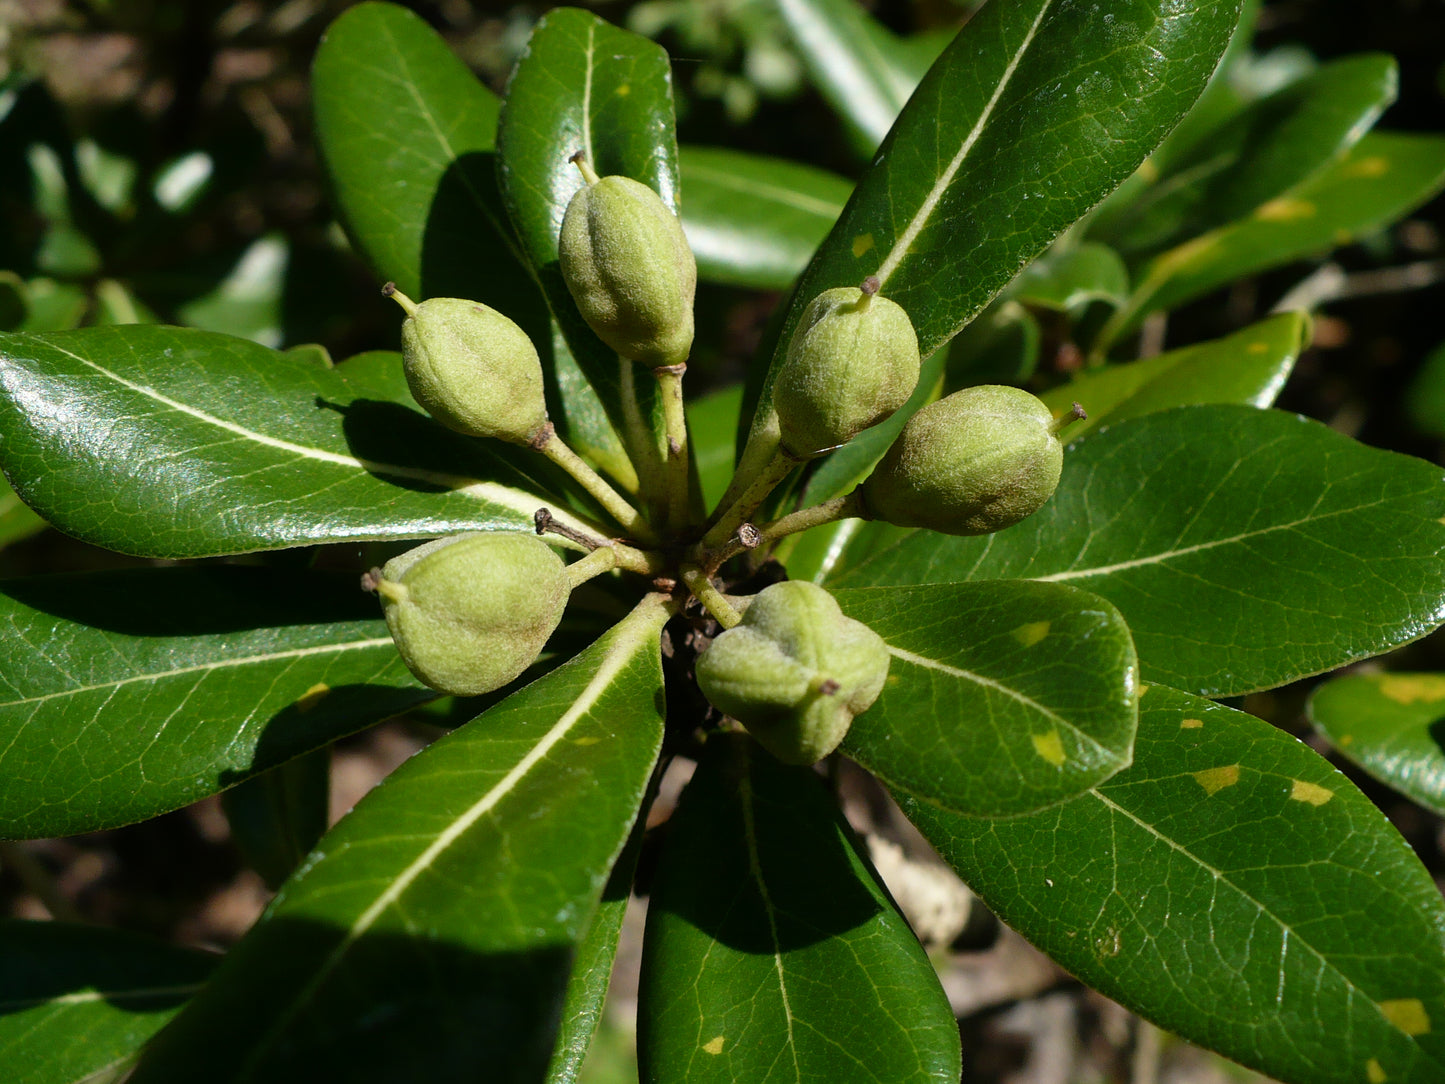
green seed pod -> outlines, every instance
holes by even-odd
[[[855,435],[887,418],[907,401],[919,379],[920,357],[916,335],[907,313],[897,304],[876,294],[877,279],[870,277],[861,288],[836,288],[825,291],[810,303],[794,334],[773,386],[773,403],[778,415],[783,448],[797,458],[810,459],[852,439]]]
[[[684,363],[690,352],[694,334],[693,306],[696,282],[696,262],[679,220],[650,187],[622,175],[599,178],[582,159],[576,159],[590,183],[574,193],[565,213],[559,239],[560,268],[569,291],[587,324],[612,349],[627,358],[655,368]]]
[[[1037,397],[1015,387],[986,385],[965,389],[927,406],[914,415],[861,489],[864,515],[900,526],[921,527],[952,535],[977,535],[1003,530],[1037,511],[1052,496],[1060,477],[1063,453],[1051,412]]]
[[[437,539],[392,559],[368,580],[381,596],[388,627],[408,668],[426,685],[451,695],[476,695],[494,690],[513,680],[535,660],[563,614],[571,590],[562,559],[537,536],[510,532],[479,532]]]
[[[499,312],[477,302],[455,298],[433,298],[416,305],[389,284],[385,292],[398,301],[409,314],[402,325],[403,364],[408,385],[415,400],[444,425],[459,432],[528,445],[548,423],[539,353],[520,326]]]
[[[807,581],[789,581],[770,586],[755,597],[738,625],[722,633],[697,659],[696,674],[699,686],[713,705],[740,721],[767,750],[786,764],[812,764],[829,754],[841,743],[854,717],[872,705],[882,689],[889,667],[889,653],[883,640],[863,623],[844,616],[830,593]]]

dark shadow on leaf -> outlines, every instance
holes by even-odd
[[[213,981],[147,1049],[132,1081],[141,1084],[193,1079],[300,1084],[325,1080],[395,1084],[440,1084],[543,1079],[557,1030],[574,950],[558,932],[556,942],[514,951],[487,951],[435,937],[422,928],[413,936],[372,929],[348,942],[349,930],[319,922],[279,916],[257,926],[233,949]],[[486,893],[489,886],[457,885],[457,892]],[[497,936],[497,930],[477,930],[478,940]]]
[[[360,590],[357,576],[347,573],[219,565],[202,565],[170,568],[146,568],[35,577],[8,581],[0,586],[1,593],[46,614],[124,635],[167,637],[193,636],[285,626],[363,620],[380,616],[376,602]]]
[[[1427,732],[1430,738],[1434,743],[1437,751],[1445,755],[1445,714],[1427,726]]]

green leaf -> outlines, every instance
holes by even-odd
[[[44,336],[0,336],[0,461],[19,494],[53,525],[88,542],[127,553],[164,557],[193,557],[271,549],[316,542],[423,537],[470,529],[529,529],[543,493],[568,491],[559,474],[535,454],[512,446],[459,436],[427,418],[410,398],[396,355],[372,354],[329,370],[302,364],[249,341],[189,329],[125,325]]]
[[[619,359],[584,323],[560,273],[557,241],[566,207],[584,182],[570,155],[581,150],[599,175],[624,175],[650,186],[675,214],[678,209],[678,172],[669,58],[660,46],[577,8],[560,8],[540,19],[509,83],[498,129],[499,173],[502,192],[521,245],[542,286],[553,315],[581,371],[596,390],[618,432],[628,432],[619,375]],[[647,378],[636,383],[644,419],[654,412],[655,381]]]
[[[903,807],[943,856],[997,914],[1083,981],[1168,1030],[1290,1084],[1426,1084],[1445,1078],[1445,908],[1438,890],[1409,847],[1374,806],[1322,758],[1289,735],[1242,713],[1161,686],[1143,696],[1134,765],[1084,796],[1045,812],[1004,820],[960,817],[905,798]]]
[[[578,945],[562,1008],[560,1029],[547,1074],[547,1084],[575,1084],[602,1018],[622,929],[632,892],[638,857],[646,830],[647,812],[651,802],[645,798],[626,846],[611,871],[598,908]]]
[[[883,293],[909,312],[926,357],[972,319],[1024,265],[1132,172],[1194,102],[1218,61],[1238,17],[1238,0],[1133,0],[1085,9],[1040,0],[986,4],[966,25],[919,85],[817,256],[804,273],[772,349],[774,367],[807,303],[826,288],[857,285],[870,275],[878,276]],[[756,434],[770,426],[770,371],[759,370],[761,408],[752,423]]]
[[[1445,743],[1441,720],[1445,720],[1445,674],[1392,672],[1348,675],[1331,680],[1314,690],[1307,707],[1309,717],[1339,752],[1378,779],[1435,812],[1445,816]]]
[[[1405,400],[1405,406],[1411,420],[1420,431],[1432,436],[1445,437],[1445,343],[1442,343],[1428,356],[1412,381]]]
[[[697,467],[705,506],[712,509],[721,497],[732,477],[734,464],[735,438],[742,401],[742,385],[733,385],[704,396],[687,400],[685,406],[690,442]]]
[[[1103,425],[1179,406],[1215,403],[1239,403],[1263,408],[1271,405],[1282,389],[1302,349],[1308,344],[1311,321],[1306,313],[1292,312],[1275,315],[1223,338],[1132,362],[1088,370],[1069,382],[1042,394],[1041,399],[1059,416],[1076,400],[1089,412],[1085,420],[1071,424],[1064,434],[1072,442]]]
[[[7,644],[0,656],[0,838],[61,836],[139,821],[198,799],[430,698],[401,664],[374,599],[364,596],[352,576],[215,566],[203,568],[133,570],[9,581],[0,595]]]
[[[595,394],[554,332],[546,302],[513,232],[497,185],[495,143],[501,104],[421,18],[398,5],[370,2],[351,7],[330,26],[313,63],[312,88],[318,137],[344,221],[353,240],[379,274],[415,298],[450,296],[479,300],[515,320],[536,344],[550,379],[549,406],[554,421],[571,442],[614,473],[623,468],[620,447]]]
[[[631,828],[660,747],[663,723],[659,631],[670,611],[653,596],[590,649],[406,762],[324,837],[312,860],[285,885],[261,920],[229,954],[211,983],[149,1048],[131,1084],[201,1079],[216,1082],[341,1079],[358,1084],[424,1079],[430,1082],[542,1080],[551,1055],[573,957]]]
[[[639,996],[639,1061],[645,1082],[823,1081],[956,1082],[961,1072],[957,1027],[936,975],[914,935],[856,848],[834,801],[811,770],[781,766],[744,735],[722,735],[711,739],[670,827],[650,899]]]
[[[1008,296],[1018,301],[1062,312],[1079,313],[1092,302],[1103,302],[1115,307],[1123,303],[1129,291],[1128,273],[1120,257],[1108,246],[1095,242],[1085,242],[1056,252],[1048,252],[1026,268],[1008,288]]]
[[[1249,217],[1210,231],[1158,256],[1143,269],[1131,302],[1115,316],[1102,334],[1104,346],[1157,310],[1174,308],[1224,283],[1343,245],[1410,212],[1445,187],[1445,137],[1390,133],[1369,133],[1337,162],[1281,196],[1257,207]]]
[[[109,1071],[121,1071],[146,1039],[159,1029],[203,983],[218,957],[113,930],[51,922],[4,920],[0,922],[0,1016],[0,1077],[13,1084],[80,1084]]]
[[[25,505],[6,482],[0,477],[0,548],[28,537],[44,529],[47,523]]]
[[[240,850],[247,864],[261,875],[267,886],[274,890],[291,875],[325,832],[328,824],[330,789],[331,749],[324,746],[246,779],[222,794],[220,801],[230,827],[232,843]]]
[[[682,221],[697,261],[701,280],[759,288],[786,289],[801,272],[838,217],[853,187],[848,180],[826,171],[784,160],[725,149],[687,146],[680,149],[680,172],[683,192]]]
[[[1303,182],[1341,156],[1367,132],[1398,93],[1398,72],[1394,58],[1381,54],[1361,54],[1334,61],[1293,82],[1235,115],[1175,162],[1167,174],[1133,205],[1123,223],[1107,235],[1121,250],[1134,251],[1160,246],[1187,230],[1196,233],[1229,223]]]
[[[1083,439],[1066,456],[1060,488],[1042,510],[1015,527],[981,538],[949,538],[919,530],[839,578],[839,586],[929,583],[1014,577],[1073,584],[1103,596],[1121,610],[1136,642],[1144,681],[1166,681],[1209,696],[1239,695],[1321,672],[1418,638],[1445,620],[1445,492],[1438,467],[1400,455],[1371,449],[1303,417],[1236,406],[1199,406],[1136,418]]]
[[[1005,293],[997,298],[948,344],[943,394],[979,384],[990,383],[1026,384],[1036,369],[1043,335],[1039,320],[1022,304]]]
[[[1129,631],[1116,609],[1095,595],[1059,585],[1001,581],[995,582],[849,590],[835,593],[843,612],[867,625],[885,639],[892,657],[888,681],[878,701],[854,721],[842,749],[898,793],[959,814],[999,816],[1032,811],[1078,795],[1129,764],[1137,714],[1136,659]]]
[[[844,121],[858,149],[869,156],[879,146],[925,72],[950,39],[927,38],[924,51],[918,51],[867,14],[855,0],[774,0],[815,86]]]

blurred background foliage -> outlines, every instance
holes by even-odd
[[[0,0],[0,330],[50,331],[95,324],[159,321],[196,326],[341,359],[366,350],[397,348],[399,317],[337,224],[313,136],[307,72],[321,34],[349,0]],[[1278,405],[1318,418],[1363,441],[1445,463],[1445,199],[1438,198],[1406,219],[1329,255],[1338,287],[1316,313],[1313,346],[1302,355]],[[774,0],[614,0],[585,6],[665,45],[674,57],[680,141],[777,155],[854,177],[868,160],[870,139],[841,120],[813,79]],[[0,900],[9,914],[77,917],[222,946],[242,933],[266,898],[265,887],[245,871],[217,802],[134,827],[73,840],[0,847]],[[1445,5],[1438,0],[1278,0],[1261,8],[1249,77],[1276,84],[1333,58],[1376,49],[1400,61],[1400,95],[1379,126],[1394,131],[1445,131]],[[435,27],[486,84],[499,94],[535,20],[552,5],[433,0],[405,3]],[[698,292],[699,345],[688,376],[692,392],[740,379],[778,294],[712,284]],[[1312,271],[1306,262],[1235,282],[1172,313],[1156,349],[1219,338],[1262,318]],[[0,485],[0,577],[135,564],[136,560],[83,546],[52,532]],[[420,718],[337,747],[333,767],[333,817],[436,731]],[[862,5],[917,58],[936,52],[977,5],[967,0],[866,0]],[[1379,802],[1438,877],[1445,871],[1440,819],[1351,769],[1352,777]],[[1312,736],[1303,712],[1311,682],[1250,698],[1241,706],[1301,736]],[[1079,364],[1078,352],[1041,311],[1035,387],[1047,387]],[[1074,1011],[1091,1021],[1102,1073],[1118,1062],[1117,1013],[1077,986]],[[1405,670],[1445,671],[1445,638],[1438,634],[1403,650],[1386,665]],[[604,1032],[592,1081],[629,1079],[627,1040]],[[974,1065],[979,1079],[1004,1079],[1021,1059],[1002,1053]],[[1192,1080],[1238,1079],[1207,1058]],[[988,1032],[996,1053],[1011,1024],[1000,1015]],[[1019,1004],[1051,1012],[1045,998]]]

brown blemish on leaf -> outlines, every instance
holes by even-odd
[[[1238,783],[1240,775],[1240,769],[1239,764],[1223,766],[1192,773],[1194,778],[1205,791],[1207,796],[1211,796],[1228,787]]]
[[[1380,1011],[1391,1024],[1408,1036],[1414,1037],[1428,1033],[1431,1029],[1431,1024],[1425,1008],[1421,1000],[1412,998],[1381,1001],[1378,1005]]]
[[[1066,756],[1058,730],[1052,730],[1045,734],[1036,734],[1030,736],[1037,755],[1055,767],[1062,767],[1066,760]]]
[[[1289,797],[1293,800],[1304,802],[1316,807],[1322,806],[1333,798],[1334,792],[1324,787],[1301,780],[1294,780]]]
[[[1044,620],[1023,625],[1015,629],[1011,634],[1023,647],[1032,647],[1047,637],[1050,629],[1050,621]]]
[[[324,683],[317,683],[312,686],[300,697],[296,700],[295,705],[298,712],[307,712],[321,702],[331,691],[330,686]]]

